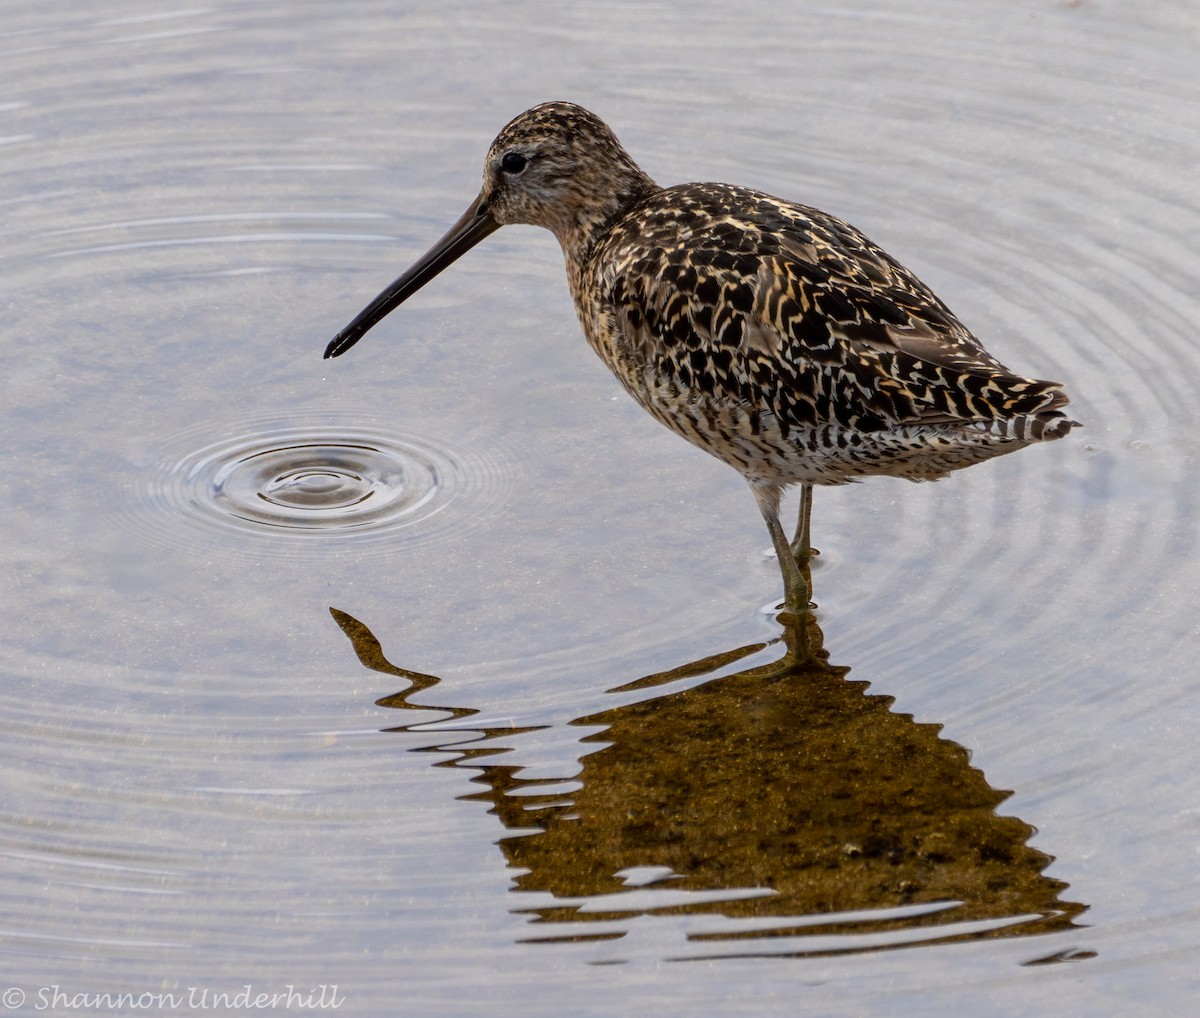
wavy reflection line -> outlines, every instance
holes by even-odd
[[[783,646],[780,660],[572,720],[591,731],[582,737],[581,772],[570,777],[522,777],[520,730],[437,726],[425,733],[454,734],[422,749],[455,756],[441,765],[469,767],[483,789],[460,798],[486,803],[510,834],[497,842],[517,876],[513,893],[546,900],[512,909],[546,932],[522,939],[530,944],[620,941],[634,919],[649,915],[680,924],[685,947],[672,961],[729,957],[815,957],[1073,930],[1086,905],[1061,900],[1068,885],[1043,873],[1054,858],[1028,845],[1035,828],[996,810],[1012,793],[993,789],[962,746],[940,736],[941,727],[892,711],[893,697],[867,693],[868,682],[847,679],[848,668],[803,661],[794,651],[805,643],[789,622],[775,639],[734,649],[619,685],[612,692],[650,689],[683,678],[699,678],[774,644]],[[460,720],[479,713],[471,708],[416,705],[409,698],[437,684],[437,677],[392,665],[367,627],[346,613],[330,609],[366,667],[409,681],[409,688],[376,701],[381,707],[449,713]],[[821,647],[821,631],[810,621],[808,648]],[[1091,956],[1067,949],[1048,959]],[[421,731],[419,723],[395,726],[391,731]]]

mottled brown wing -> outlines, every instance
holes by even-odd
[[[608,297],[629,355],[699,399],[742,404],[773,412],[790,426],[836,423],[868,431],[899,424],[989,420],[1056,407],[1067,402],[1056,384],[1015,376],[989,355],[925,285],[846,223],[812,210],[744,191],[736,208],[702,208],[705,227],[682,235],[677,229],[643,230],[638,236],[613,236],[618,248],[608,264],[619,266],[609,281]],[[691,201],[705,185],[689,185]]]
[[[888,274],[868,279],[840,274],[828,277],[786,252],[762,259],[755,279],[755,304],[746,328],[771,363],[790,368],[815,362],[825,368],[831,398],[859,404],[865,415],[880,414],[883,426],[906,423],[942,423],[995,420],[1054,408],[1067,402],[1058,384],[1015,375],[993,358],[923,284],[896,263],[875,263]]]

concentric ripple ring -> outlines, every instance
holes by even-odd
[[[179,464],[183,482],[195,506],[213,509],[247,523],[312,532],[384,526],[435,508],[454,478],[450,466],[429,450],[379,441],[350,444],[344,436],[340,441],[299,437],[291,442],[277,435],[249,444],[239,443],[203,453],[196,462]]]
[[[319,427],[269,427],[254,429],[165,458],[135,499],[134,517],[144,517],[149,509],[157,520],[153,531],[173,544],[190,542],[187,535],[233,540],[242,548],[248,540],[259,550],[295,552],[298,541],[310,545],[316,539],[362,542],[389,539],[399,544],[429,541],[461,530],[468,521],[486,516],[503,473],[494,462],[465,445],[462,449],[431,437],[402,435],[368,427],[329,422]]]

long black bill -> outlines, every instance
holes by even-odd
[[[379,321],[461,256],[497,229],[499,225],[489,212],[481,194],[462,216],[435,245],[410,268],[383,291],[345,328],[330,341],[324,353],[325,358],[337,357],[344,353],[356,343]]]

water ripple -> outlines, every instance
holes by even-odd
[[[266,553],[293,554],[307,546],[332,540],[359,545],[387,540],[404,545],[434,541],[492,514],[509,472],[493,452],[481,453],[469,446],[425,435],[401,433],[351,419],[339,412],[321,415],[319,423],[282,425],[278,420],[243,423],[234,434],[177,451],[197,440],[194,428],[168,442],[169,450],[137,483],[127,508],[127,519],[159,540],[173,544],[198,539],[211,549],[215,538],[233,539],[241,552],[248,546]]]

